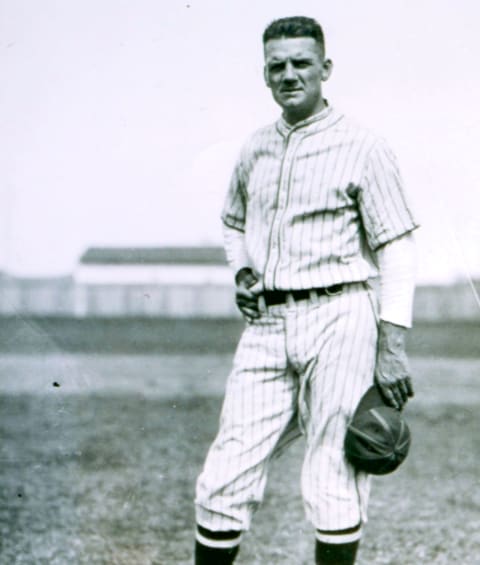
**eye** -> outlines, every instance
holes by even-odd
[[[284,68],[284,64],[282,63],[277,63],[275,64],[271,64],[269,67],[269,71],[272,72],[281,72]]]
[[[298,61],[294,61],[294,67],[302,69],[302,68],[306,68],[311,65],[309,60],[296,60]]]

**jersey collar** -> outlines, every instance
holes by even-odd
[[[319,112],[293,125],[289,124],[282,116],[277,122],[276,125],[279,132],[285,137],[295,130],[302,130],[310,132],[326,129],[343,117],[343,116],[334,110],[333,107],[329,106],[326,100],[326,107]]]

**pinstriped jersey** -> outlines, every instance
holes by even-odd
[[[395,156],[384,141],[328,106],[321,112],[291,127],[282,119],[256,132],[244,146],[234,170],[221,217],[226,226],[244,232],[246,249],[252,266],[261,274],[265,289],[298,289],[328,286],[336,283],[362,281],[376,274],[368,253],[414,229],[417,225],[406,200]]]

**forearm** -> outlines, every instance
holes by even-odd
[[[223,224],[223,234],[224,246],[227,260],[234,273],[236,273],[241,269],[245,267],[249,267],[249,260],[245,244],[245,234],[241,231],[229,227]]]
[[[380,317],[381,321],[405,328],[409,328],[412,324],[412,314],[415,284],[416,264],[416,252],[413,234],[407,234],[387,244],[377,251],[377,256],[380,273]]]
[[[415,281],[415,269],[416,263],[414,238],[410,233],[385,245],[377,252],[380,274],[380,320],[378,331],[377,356],[375,374],[375,379],[386,402],[395,408],[401,410],[409,398],[414,395],[409,365],[406,353],[406,337],[408,330],[412,323],[412,315]]]

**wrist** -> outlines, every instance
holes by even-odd
[[[380,320],[378,331],[378,347],[379,351],[387,351],[394,352],[405,349],[405,345],[408,328],[384,320]]]

